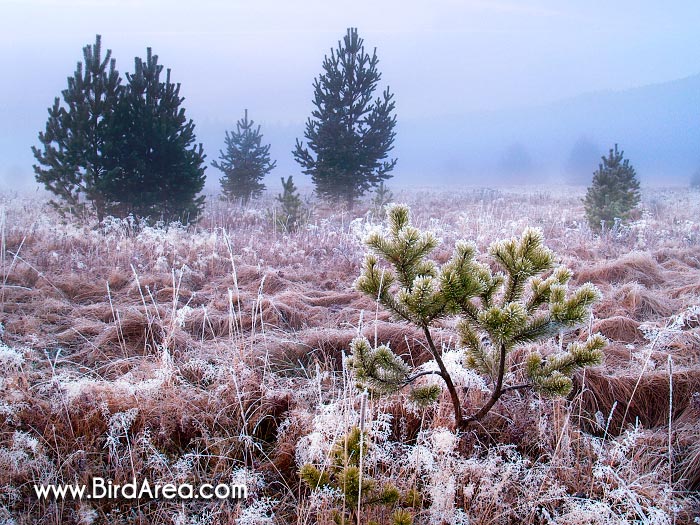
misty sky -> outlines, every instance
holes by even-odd
[[[187,113],[198,124],[228,122],[231,129],[245,107],[261,125],[301,125],[311,111],[312,80],[319,73],[322,59],[352,25],[358,28],[368,47],[377,47],[383,79],[395,93],[399,120],[462,114],[484,110],[501,110],[539,105],[589,92],[626,89],[700,74],[700,38],[700,1],[678,1],[664,5],[656,1],[461,1],[437,0],[426,2],[362,0],[353,2],[200,0],[196,2],[156,0],[0,0],[0,71],[0,182],[19,179],[33,181],[31,145],[37,144],[36,133],[45,126],[46,109],[65,86],[85,45],[93,42],[95,33],[102,34],[103,47],[112,49],[121,76],[133,70],[133,56],[145,56],[145,47],[151,46],[163,65],[172,69],[172,79],[181,83]],[[209,162],[216,157],[222,144],[206,144]]]

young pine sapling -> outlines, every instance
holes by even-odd
[[[508,356],[515,348],[561,335],[585,323],[591,306],[600,297],[597,289],[589,283],[572,290],[567,289],[573,273],[566,267],[555,265],[555,254],[544,246],[541,230],[527,228],[520,237],[492,243],[488,253],[502,270],[495,272],[487,265],[476,260],[477,251],[473,244],[461,241],[456,244],[451,260],[440,267],[428,257],[439,243],[433,234],[421,231],[411,225],[409,208],[404,205],[391,205],[387,211],[389,232],[373,232],[366,241],[373,253],[367,255],[356,288],[374,298],[397,318],[416,325],[423,331],[427,345],[437,365],[437,370],[416,371],[384,344],[374,349],[366,338],[356,338],[351,344],[352,355],[348,360],[359,386],[380,394],[394,393],[425,375],[434,374],[442,379],[451,399],[457,428],[466,429],[471,423],[481,420],[508,390],[531,388],[549,395],[567,395],[573,388],[572,375],[577,369],[601,363],[606,340],[601,335],[590,335],[585,342],[571,342],[565,350],[544,357],[538,350],[532,350],[523,362],[508,364]],[[465,414],[457,389],[430,332],[436,322],[451,316],[458,316],[459,341],[465,352],[464,365],[491,379],[490,396],[478,410]],[[426,403],[436,401],[442,391],[438,385],[415,388],[411,394],[415,402]],[[506,375],[510,368],[522,364],[527,381],[521,384],[506,384]],[[380,266],[378,257],[389,265]]]
[[[285,232],[294,232],[302,225],[305,213],[304,206],[291,175],[285,180],[283,176],[281,180],[283,188],[283,192],[276,197],[276,201],[282,206],[276,218],[276,227]]]

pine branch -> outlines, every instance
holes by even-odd
[[[352,355],[348,362],[349,367],[354,370],[359,385],[379,394],[386,394],[396,392],[408,383],[410,369],[400,357],[395,355],[388,347],[383,345],[373,350],[366,338],[356,338],[351,343],[351,349]]]

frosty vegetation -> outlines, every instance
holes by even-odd
[[[484,264],[494,277],[500,269],[489,255],[489,246],[537,227],[556,258],[544,281],[561,265],[570,270],[568,300],[588,281],[599,291],[599,301],[585,302],[592,315],[568,331],[510,347],[504,386],[526,382],[528,355],[555,356],[599,333],[607,339],[603,364],[570,371],[567,397],[545,395],[533,388],[512,389],[501,396],[484,417],[462,429],[456,429],[453,402],[438,374],[424,374],[425,386],[441,386],[431,405],[417,404],[408,388],[384,396],[364,395],[347,360],[353,339],[366,338],[371,350],[385,345],[417,373],[440,370],[419,324],[399,322],[375,299],[355,290],[354,283],[366,268],[364,238],[382,228],[385,218],[369,200],[357,202],[352,215],[307,199],[305,219],[296,229],[280,229],[272,209],[279,204],[271,194],[247,208],[212,201],[196,226],[141,224],[126,218],[82,225],[61,220],[52,208],[34,200],[3,196],[0,206],[0,309],[0,523],[306,524],[342,522],[440,524],[544,523],[549,524],[693,524],[699,512],[700,464],[700,303],[700,206],[695,195],[682,191],[643,192],[638,218],[598,236],[586,223],[581,194],[485,190],[401,192],[394,188],[394,199],[411,207],[411,226],[442,241],[429,254],[437,275],[450,265],[459,239],[473,242],[473,264]],[[157,483],[221,481],[247,484],[247,501],[38,501],[30,488],[35,483],[87,483],[95,475],[121,484],[135,477]],[[494,386],[488,375],[467,367],[460,314],[432,319],[429,333],[468,415],[488,401]],[[356,480],[363,494],[355,494],[344,481]]]

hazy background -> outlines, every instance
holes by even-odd
[[[111,48],[122,77],[133,69],[133,56],[144,56],[149,45],[182,88],[187,114],[195,121],[198,140],[204,143],[208,164],[220,155],[225,130],[234,128],[245,107],[261,127],[278,165],[268,179],[268,188],[279,192],[279,177],[291,174],[300,182],[307,181],[290,155],[296,137],[303,137],[304,122],[312,110],[312,80],[320,73],[323,57],[344,35],[347,27],[356,26],[368,49],[377,48],[383,80],[395,93],[398,121],[394,155],[400,158],[390,186],[456,183],[486,185],[556,181],[587,183],[601,156],[617,141],[645,184],[687,185],[690,175],[700,167],[700,1],[677,1],[666,7],[655,1],[479,1],[435,0],[431,2],[381,1],[327,2],[201,0],[197,2],[118,0],[0,0],[0,190],[36,187],[31,150],[46,122],[47,111],[82,57],[82,47],[101,34],[104,49]],[[207,168],[207,189],[218,189],[219,170]]]

